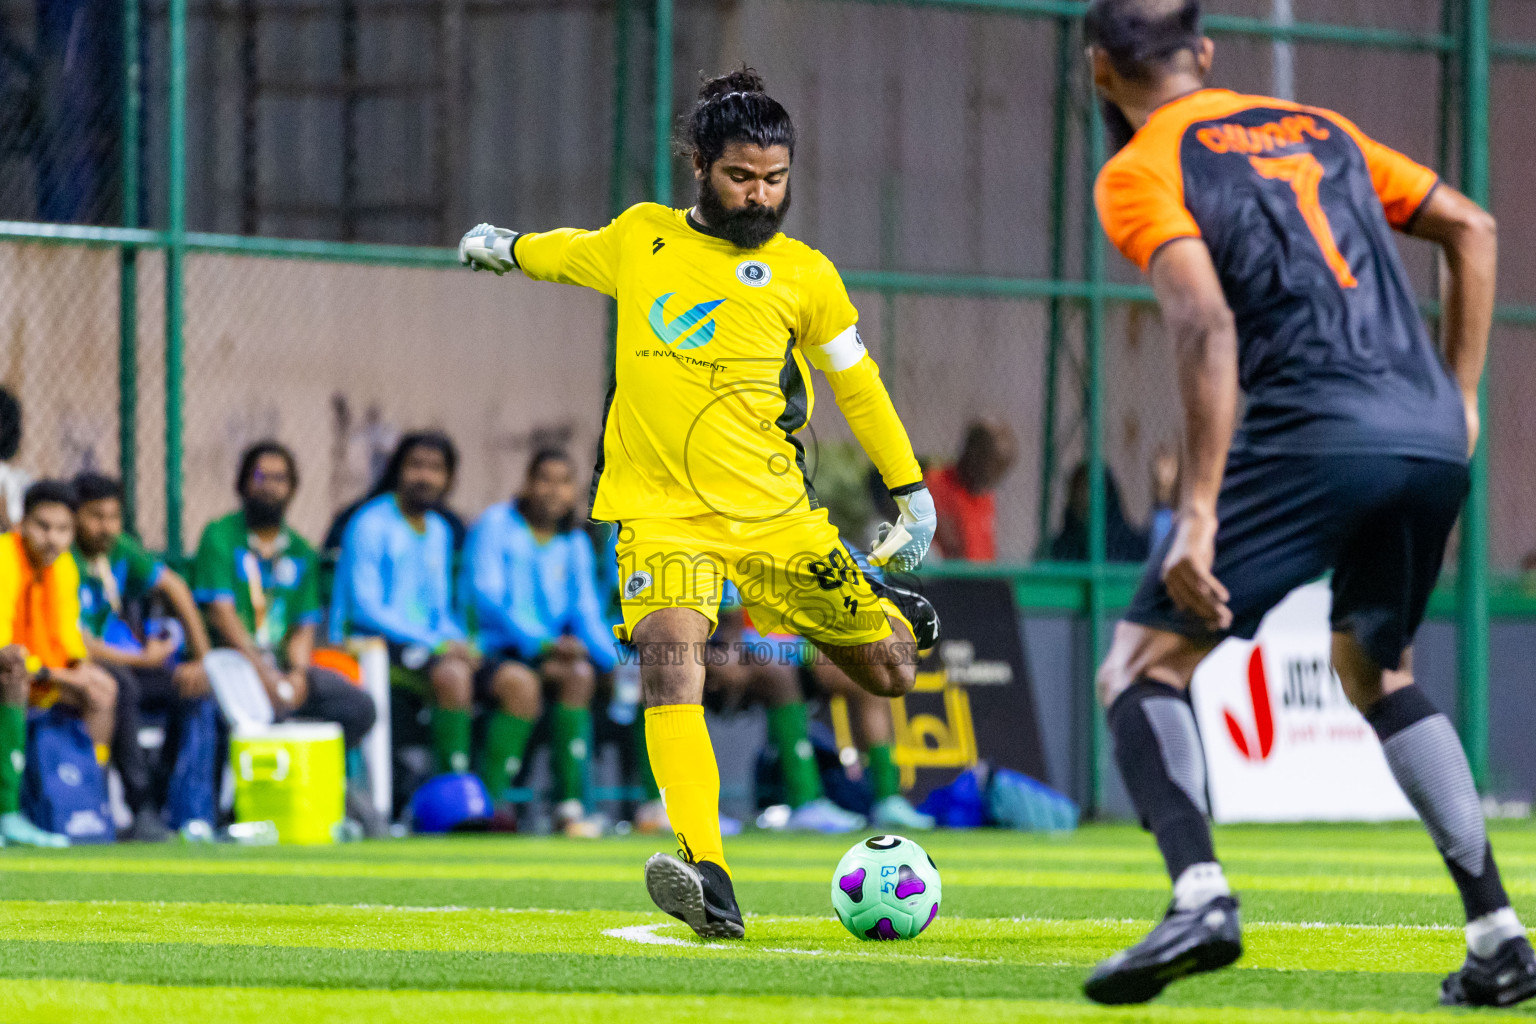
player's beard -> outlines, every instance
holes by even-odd
[[[431,483],[422,481],[413,481],[401,485],[397,493],[397,499],[403,511],[411,515],[419,515],[438,507],[447,493]]]
[[[250,529],[269,529],[283,525],[286,509],[286,503],[273,501],[262,497],[248,497],[243,502],[243,512],[246,526]]]
[[[728,209],[706,175],[700,182],[698,202],[699,213],[710,229],[741,249],[755,249],[763,245],[777,234],[790,206],[790,188],[786,186],[784,197],[777,207],[759,206],[748,206],[738,209]]]

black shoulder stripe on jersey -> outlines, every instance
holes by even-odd
[[[707,236],[726,241],[730,241],[728,238],[705,224],[696,218],[691,210],[685,214],[685,220],[688,226],[697,232]]]
[[[588,505],[589,510],[595,507],[599,484],[605,465],[606,427],[616,391],[616,376],[611,382],[604,401],[599,434],[599,447],[589,490]]]
[[[1419,217],[1441,185],[1444,181],[1438,177],[1413,212],[1404,223],[1400,230],[1406,234],[1412,234],[1415,225]]]
[[[808,420],[808,395],[806,385],[794,355],[795,335],[791,333],[786,346],[784,364],[779,376],[779,388],[785,399],[785,408],[776,421],[776,426],[783,431],[786,439],[795,448],[797,465],[803,481],[809,509],[820,508],[820,503],[806,470],[804,447],[794,432],[802,428]]]

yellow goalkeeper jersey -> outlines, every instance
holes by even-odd
[[[858,315],[834,266],[821,252],[779,233],[758,249],[744,250],[695,226],[687,212],[649,203],[635,205],[600,230],[562,229],[518,236],[515,260],[530,278],[591,287],[618,300],[615,378],[604,415],[603,446],[593,479],[592,516],[597,519],[670,518],[715,514],[756,522],[819,505],[806,473],[804,447],[795,435],[812,415],[813,395],[802,347],[822,345],[856,323]]]

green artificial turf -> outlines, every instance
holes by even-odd
[[[744,943],[706,942],[651,908],[640,880],[643,859],[663,844],[638,837],[591,842],[494,836],[367,843],[323,848],[125,847],[0,852],[0,1022],[261,1022],[477,1020],[728,1021],[1102,1021],[1197,1022],[1449,1020],[1467,1014],[1436,1007],[1438,982],[1463,956],[1458,900],[1430,843],[1417,827],[1260,827],[1219,829],[1218,847],[1244,902],[1246,955],[1234,969],[1174,985],[1151,1007],[1109,1011],[1085,1002],[1079,988],[1090,965],[1139,937],[1162,911],[1168,887],[1150,839],[1130,828],[1100,826],[1058,838],[978,831],[921,837],[941,870],[945,893],[940,918],[920,939],[903,943],[867,943],[851,937],[829,914],[830,873],[851,838],[748,835],[727,847],[749,928]],[[1499,825],[1492,835],[1506,881],[1523,918],[1536,919],[1536,827]],[[1476,1017],[1536,1018],[1535,1008]]]

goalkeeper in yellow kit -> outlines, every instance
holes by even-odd
[[[530,278],[592,287],[618,300],[616,374],[604,414],[603,445],[594,475],[591,516],[615,523],[624,622],[614,632],[640,652],[648,754],[682,856],[656,854],[646,863],[646,885],[656,904],[704,936],[737,938],[745,933],[723,853],[719,819],[719,774],[702,713],[706,642],[714,628],[723,579],[734,581],[758,630],[808,637],[863,688],[884,697],[906,694],[914,684],[916,652],[936,643],[940,626],[932,606],[918,594],[872,580],[856,566],[814,495],[797,433],[813,410],[808,365],[822,370],[850,426],[898,502],[902,514],[872,553],[871,562],[908,571],[920,563],[935,529],[935,514],[909,440],[856,329],[857,313],[835,268],[823,254],[778,232],[789,203],[795,127],[755,73],[746,69],[706,82],[684,128],[699,185],[697,206],[687,212],[649,203],[632,207],[599,231],[567,229],[522,234],[482,223],[460,242],[461,262],[500,274],[517,267]]]

